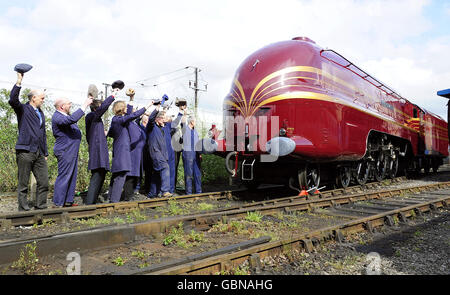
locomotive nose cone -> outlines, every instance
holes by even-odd
[[[271,154],[273,156],[277,156],[279,157],[288,155],[294,151],[296,146],[295,142],[291,139],[286,137],[276,137],[267,142],[266,147],[267,152]]]

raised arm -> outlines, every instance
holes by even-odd
[[[12,107],[17,114],[22,112],[23,110],[23,106],[20,102],[19,99],[19,95],[21,88],[21,83],[23,78],[23,74],[19,73],[17,73],[17,81],[10,93],[10,98],[8,102]]]
[[[119,117],[116,119],[119,124],[124,125],[132,121],[141,116],[145,113],[146,109],[144,108],[141,109],[131,114],[120,117]]]
[[[69,116],[65,116],[61,114],[60,116],[55,116],[53,120],[54,120],[55,124],[62,126],[70,125],[78,122],[84,115],[85,114],[83,110],[80,108],[71,115]]]
[[[95,117],[98,118],[102,116],[108,109],[113,102],[114,102],[115,98],[114,96],[109,96],[100,106],[96,111],[95,109]]]
[[[145,130],[146,134],[150,134],[154,126],[156,117],[158,113],[158,108],[155,108],[151,114],[149,116],[148,122]]]
[[[183,116],[182,112],[181,114],[180,112],[177,117],[174,121],[171,122],[171,129],[176,129],[180,123]]]

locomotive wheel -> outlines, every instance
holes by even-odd
[[[344,188],[344,189],[348,187],[350,183],[351,179],[351,171],[350,167],[346,166],[342,166],[338,168],[336,180],[337,182],[337,186],[340,187]]]
[[[361,161],[363,162],[359,162],[356,168],[355,174],[355,178],[358,184],[361,185],[362,185],[366,184],[369,177],[369,171],[370,167],[366,161]]]
[[[388,167],[387,158],[383,153],[380,153],[376,162],[374,166],[374,171],[375,179],[379,182],[383,181],[385,179],[387,167]]]
[[[419,175],[420,174],[423,167],[423,162],[421,158],[419,158],[414,161],[414,171],[416,175]]]
[[[437,173],[439,168],[439,165],[437,161],[433,159],[432,162],[432,167],[433,173]]]
[[[398,157],[394,158],[396,159],[389,158],[389,166],[388,176],[390,179],[394,179],[398,173],[399,165]]]
[[[319,165],[315,164],[306,164],[305,167],[298,172],[298,176],[300,188],[303,189],[308,190],[314,187],[318,188],[320,184],[320,169]]]
[[[428,159],[424,159],[423,164],[424,173],[425,175],[429,174],[431,166],[430,160]]]

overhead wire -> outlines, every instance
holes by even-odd
[[[156,87],[160,85],[164,84],[181,79],[188,76],[192,75],[192,73],[188,73],[190,74],[186,74],[182,76],[181,76],[168,80],[158,83],[152,85],[148,85],[142,84],[140,85],[145,88],[152,87]]]
[[[184,67],[182,68],[181,68],[177,70],[162,74],[153,76],[142,80],[137,81],[136,83],[141,84],[140,82],[144,82],[149,80],[154,79],[165,76],[181,71],[190,68],[188,67]]]

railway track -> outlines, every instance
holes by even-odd
[[[18,257],[21,249],[31,242],[36,241],[38,256],[47,256],[55,253],[97,249],[116,246],[131,243],[143,237],[155,236],[168,231],[182,222],[186,229],[206,230],[219,222],[225,222],[235,219],[244,218],[251,212],[259,212],[265,216],[279,212],[292,212],[326,210],[323,214],[334,215],[338,214],[346,217],[350,221],[334,226],[306,233],[297,237],[282,241],[272,242],[257,240],[258,246],[253,246],[254,241],[228,249],[221,249],[215,252],[199,255],[196,260],[189,256],[189,269],[180,261],[175,266],[168,262],[168,266],[164,267],[158,266],[156,273],[213,273],[222,271],[230,266],[236,265],[247,259],[256,259],[256,253],[262,257],[267,253],[272,253],[278,247],[282,248],[288,245],[309,248],[320,240],[335,239],[341,239],[347,234],[367,229],[372,229],[385,223],[395,224],[396,220],[402,222],[413,215],[447,206],[450,198],[450,182],[442,183],[402,189],[386,190],[375,192],[302,200],[296,197],[284,198],[275,200],[258,202],[222,211],[157,219],[144,222],[117,226],[113,225],[89,230],[52,235],[36,238],[12,240],[0,243],[0,264],[10,263]],[[366,202],[381,202],[386,199],[390,200],[384,205],[383,211],[371,212],[366,209],[362,214],[369,214],[362,217],[343,209],[355,209],[358,204],[369,206]],[[155,268],[147,270],[143,270],[137,273],[155,273]],[[245,245],[248,249],[245,255],[235,249],[242,249]],[[204,267],[205,259],[212,263],[210,266]],[[197,268],[193,267],[194,260],[196,265],[204,265]],[[421,197],[416,196],[406,197],[418,193]],[[232,253],[223,254],[226,252],[235,251]],[[217,265],[217,259],[222,261]],[[393,210],[393,204],[397,205]]]
[[[268,236],[224,248],[202,253],[179,259],[157,264],[142,270],[124,273],[130,275],[168,275],[191,274],[208,274],[229,273],[246,262],[252,268],[257,268],[261,266],[261,260],[269,256],[273,256],[297,249],[301,249],[311,254],[315,246],[334,240],[342,243],[347,236],[366,231],[373,233],[375,229],[384,226],[393,226],[399,223],[407,223],[409,218],[422,215],[427,212],[435,212],[441,208],[450,208],[450,184],[446,184],[448,188],[437,192],[428,192],[412,197],[416,201],[409,201],[404,199],[393,201],[391,197],[384,201],[374,201],[372,198],[369,204],[360,204],[361,202],[349,203],[346,207],[340,206],[322,211],[322,214],[328,214],[335,215],[337,211],[341,216],[345,216],[353,220],[334,226],[326,227],[279,241],[268,241]],[[363,215],[363,217],[356,216]]]
[[[47,222],[52,221],[63,223],[69,223],[72,219],[91,218],[98,216],[106,216],[115,213],[120,214],[139,210],[154,209],[160,207],[167,206],[170,201],[183,202],[193,202],[203,200],[229,200],[241,198],[247,191],[243,189],[225,191],[188,195],[170,198],[149,199],[141,201],[123,202],[112,204],[102,204],[64,208],[54,208],[43,210],[35,210],[24,212],[17,212],[0,214],[0,229],[8,229],[12,227],[23,226],[30,226]],[[391,184],[400,183],[407,179],[404,177],[399,177],[392,180],[387,180],[381,183],[377,182],[369,183],[363,186],[358,185],[349,187],[346,189],[335,189],[322,192],[316,197],[323,198],[331,197],[346,194],[351,194],[363,192],[364,190],[377,189]],[[285,198],[270,200],[265,203],[281,202],[283,201],[300,199],[303,197],[297,196],[293,196]],[[278,187],[266,186],[264,190]]]

